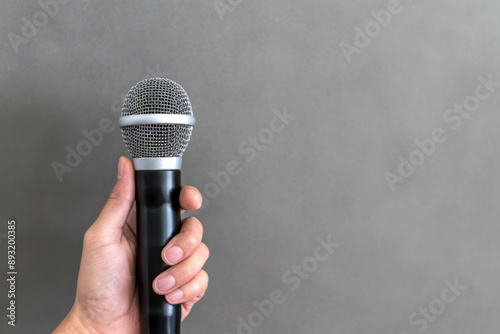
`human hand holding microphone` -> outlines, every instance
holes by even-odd
[[[141,110],[146,117],[136,116],[123,121],[124,116],[129,116],[133,113],[123,113],[120,123],[125,142],[134,159],[120,158],[117,182],[104,208],[98,218],[85,234],[75,302],[70,312],[54,333],[157,333],[180,334],[180,321],[186,317],[195,303],[203,297],[208,285],[208,275],[202,268],[209,256],[209,250],[202,241],[203,227],[198,219],[190,216],[181,222],[180,215],[182,211],[200,209],[203,197],[195,187],[180,186],[181,156],[188,143],[194,121],[187,116],[192,115],[189,101],[182,87],[167,79],[156,78],[146,80],[133,87],[125,99],[124,110]]]

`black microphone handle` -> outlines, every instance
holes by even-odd
[[[180,232],[181,222],[179,198],[181,186],[181,175],[180,170],[148,170],[135,172],[136,182],[137,236],[138,243],[137,266],[137,274],[139,293],[142,334],[180,334],[181,306],[168,304],[164,296],[156,294],[152,287],[152,283],[156,276],[168,268],[161,258],[161,252],[171,238]]]

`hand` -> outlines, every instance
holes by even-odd
[[[136,233],[136,215],[134,202],[135,192],[134,167],[131,159],[123,157],[119,159],[118,178],[106,204],[96,221],[85,233],[75,301],[70,313],[53,333],[109,333],[132,334],[140,333],[138,289],[135,275],[137,246]],[[159,256],[171,267],[156,277],[153,283],[154,292],[164,296],[170,304],[182,304],[182,320],[188,315],[194,304],[202,298],[207,288],[208,275],[202,268],[209,255],[208,247],[202,241],[203,227],[199,220],[191,216],[182,222],[181,232],[170,241]],[[202,199],[200,192],[195,187],[183,186],[180,193],[180,203],[183,210],[196,210],[201,207]]]

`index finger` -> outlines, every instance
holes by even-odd
[[[181,213],[184,213],[186,211],[193,211],[197,210],[201,207],[202,203],[202,196],[198,189],[192,186],[182,185],[179,197],[179,201],[181,206]]]

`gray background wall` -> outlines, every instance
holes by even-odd
[[[377,34],[371,11],[387,10],[389,1],[238,1],[221,0],[233,9],[219,16],[212,1],[69,1],[44,23],[37,1],[3,1],[0,5],[1,47],[0,51],[1,175],[1,255],[6,253],[7,218],[17,218],[18,272],[18,327],[7,329],[5,314],[1,325],[5,333],[45,333],[58,326],[73,302],[83,234],[96,218],[114,184],[118,156],[127,154],[117,128],[60,182],[51,165],[54,161],[65,163],[66,145],[74,148],[85,138],[81,131],[95,129],[104,117],[116,124],[122,96],[134,84],[148,76],[166,76],[182,84],[191,97],[198,123],[184,159],[183,182],[203,189],[213,181],[210,174],[225,170],[227,162],[235,159],[243,168],[198,215],[204,224],[211,257],[206,267],[211,279],[207,295],[183,325],[183,333],[237,333],[238,317],[246,318],[257,310],[253,302],[269,299],[273,290],[282,290],[287,300],[252,331],[258,333],[498,333],[500,305],[499,226],[499,86],[465,119],[450,121],[447,110],[455,104],[470,103],[481,76],[499,81],[500,2],[496,1],[430,0],[401,1],[398,14]],[[447,139],[392,191],[384,175],[388,171],[398,174],[399,157],[419,159],[415,140],[428,139],[435,128],[441,128]],[[237,150],[250,137],[265,132],[277,109],[297,116],[251,159]],[[355,45],[356,27],[363,29],[368,22],[374,36],[367,46],[345,58],[340,43]],[[312,258],[320,237],[341,245],[315,269]],[[22,36],[23,18],[33,22],[34,15],[42,26],[15,49],[8,36]],[[305,264],[312,273],[297,286],[289,282],[292,266]],[[445,288],[456,279],[465,288],[450,302],[453,294]],[[1,280],[2,309],[6,312],[6,285]],[[418,313],[431,306],[428,319]]]

